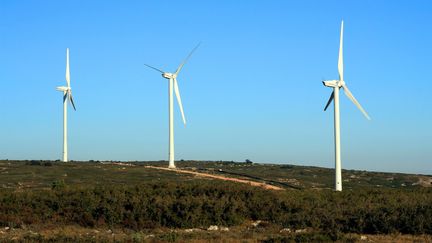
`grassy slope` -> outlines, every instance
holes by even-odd
[[[106,164],[98,162],[75,162],[71,163],[51,162],[52,166],[44,166],[45,162],[41,161],[41,165],[31,165],[31,161],[0,161],[0,187],[5,188],[50,188],[55,181],[63,181],[67,184],[79,185],[110,184],[110,183],[131,185],[142,182],[169,181],[182,181],[194,179],[193,176],[168,172],[145,168],[146,165],[166,166],[166,162],[147,162],[143,163],[137,162],[132,163],[133,166],[113,164]],[[331,189],[333,185],[334,170],[325,168],[287,165],[259,164],[253,164],[226,162],[181,161],[176,164],[181,169],[195,170],[215,174],[219,174],[231,177],[246,178],[256,181],[262,181],[284,187],[308,189],[312,188]],[[394,173],[373,172],[349,170],[343,170],[344,189],[367,188],[414,188],[424,186],[432,186],[432,176]],[[418,183],[423,180],[423,184]]]
[[[157,170],[148,169],[143,166],[126,166],[109,164],[93,163],[82,163],[78,162],[70,163],[53,162],[52,166],[36,165],[29,165],[30,162],[18,161],[2,161],[0,164],[0,185],[4,188],[50,188],[54,182],[63,181],[67,184],[72,185],[123,184],[129,185],[143,182],[166,181],[170,181],[174,180],[179,181],[192,179],[183,175],[178,175]]]

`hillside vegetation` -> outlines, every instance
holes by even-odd
[[[56,181],[62,181],[70,185],[127,184],[129,185],[144,182],[171,181],[181,181],[196,180],[194,176],[183,174],[168,173],[163,171],[146,168],[146,165],[160,166],[167,167],[168,163],[164,161],[156,162],[138,162],[122,163],[109,161],[101,162],[70,162],[66,163],[49,161],[16,161],[0,160],[0,187],[13,189],[20,188],[31,188],[35,189],[48,188]],[[182,161],[177,163],[177,168],[246,179],[272,184],[290,189],[332,189],[334,185],[334,170],[326,168],[303,166],[267,164],[259,164],[232,162],[212,161],[208,162],[200,161]],[[373,172],[354,170],[343,170],[344,189],[373,188],[415,188],[432,186],[432,176],[395,173]]]
[[[271,240],[321,241],[343,239],[349,234],[423,234],[432,235],[432,188],[421,186],[417,181],[431,178],[427,176],[363,172],[353,171],[344,173],[353,175],[342,193],[336,193],[329,189],[331,183],[325,182],[331,178],[331,170],[321,168],[274,165],[253,165],[241,163],[201,162],[189,162],[179,163],[185,168],[247,178],[285,186],[286,190],[280,191],[271,191],[236,183],[195,178],[191,176],[145,168],[142,164],[131,164],[71,163],[65,164],[42,161],[24,162],[2,161],[0,165],[1,171],[0,182],[4,188],[0,191],[0,226],[14,228],[32,227],[37,228],[74,225],[86,228],[126,229],[136,232],[167,228],[176,229],[198,228],[205,229],[212,225],[234,227],[258,220],[265,222],[265,227],[290,232],[302,232],[301,237],[297,234],[276,234],[263,239]],[[162,165],[155,161],[152,165]],[[314,189],[306,188],[314,184]]]

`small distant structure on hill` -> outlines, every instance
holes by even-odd
[[[253,164],[253,162],[251,160],[247,159],[245,161],[246,164]]]

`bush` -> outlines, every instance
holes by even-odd
[[[124,227],[136,230],[161,227],[176,227],[180,228],[207,227],[211,225],[219,225],[230,226],[242,224],[245,220],[263,220],[284,227],[295,229],[313,228],[323,235],[299,235],[294,241],[305,239],[314,241],[330,239],[335,240],[339,239],[341,233],[374,234],[402,233],[407,234],[432,234],[432,189],[400,190],[383,189],[348,191],[337,193],[330,191],[288,191],[276,192],[228,182],[196,181],[181,183],[149,183],[132,186],[112,185],[89,187],[65,185],[64,180],[53,182],[52,191],[24,191],[18,192],[0,191],[0,225],[5,226],[27,224],[78,224],[85,227]]]
[[[40,161],[34,160],[32,160],[26,164],[34,166],[38,166],[42,165]]]
[[[51,187],[54,191],[55,190],[63,189],[66,185],[63,179],[61,180],[57,180],[53,182]]]

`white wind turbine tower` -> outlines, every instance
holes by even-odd
[[[333,88],[333,91],[323,111],[325,111],[334,99],[334,126],[335,148],[335,191],[342,191],[342,182],[341,165],[340,142],[340,125],[339,102],[339,92],[340,88],[342,88],[347,97],[353,102],[368,120],[370,120],[369,116],[352,94],[349,90],[344,80],[343,71],[343,20],[341,26],[340,41],[340,45],[338,63],[339,80],[322,81],[325,86]]]
[[[169,80],[169,138],[169,168],[175,169],[176,167],[174,161],[174,136],[173,113],[173,87],[176,96],[182,117],[184,125],[186,125],[186,121],[185,118],[179,90],[177,79],[178,74],[196,49],[201,45],[199,43],[189,54],[183,62],[182,62],[174,73],[165,72],[160,69],[153,67],[149,65],[145,64],[146,66],[155,70],[161,73],[163,77]]]
[[[63,162],[67,162],[68,160],[68,154],[67,133],[67,103],[68,99],[74,109],[76,111],[75,106],[73,100],[72,93],[70,85],[70,79],[69,58],[69,50],[67,47],[67,50],[66,55],[67,53],[66,62],[66,80],[67,86],[61,86],[56,88],[58,91],[63,92],[63,158]]]

